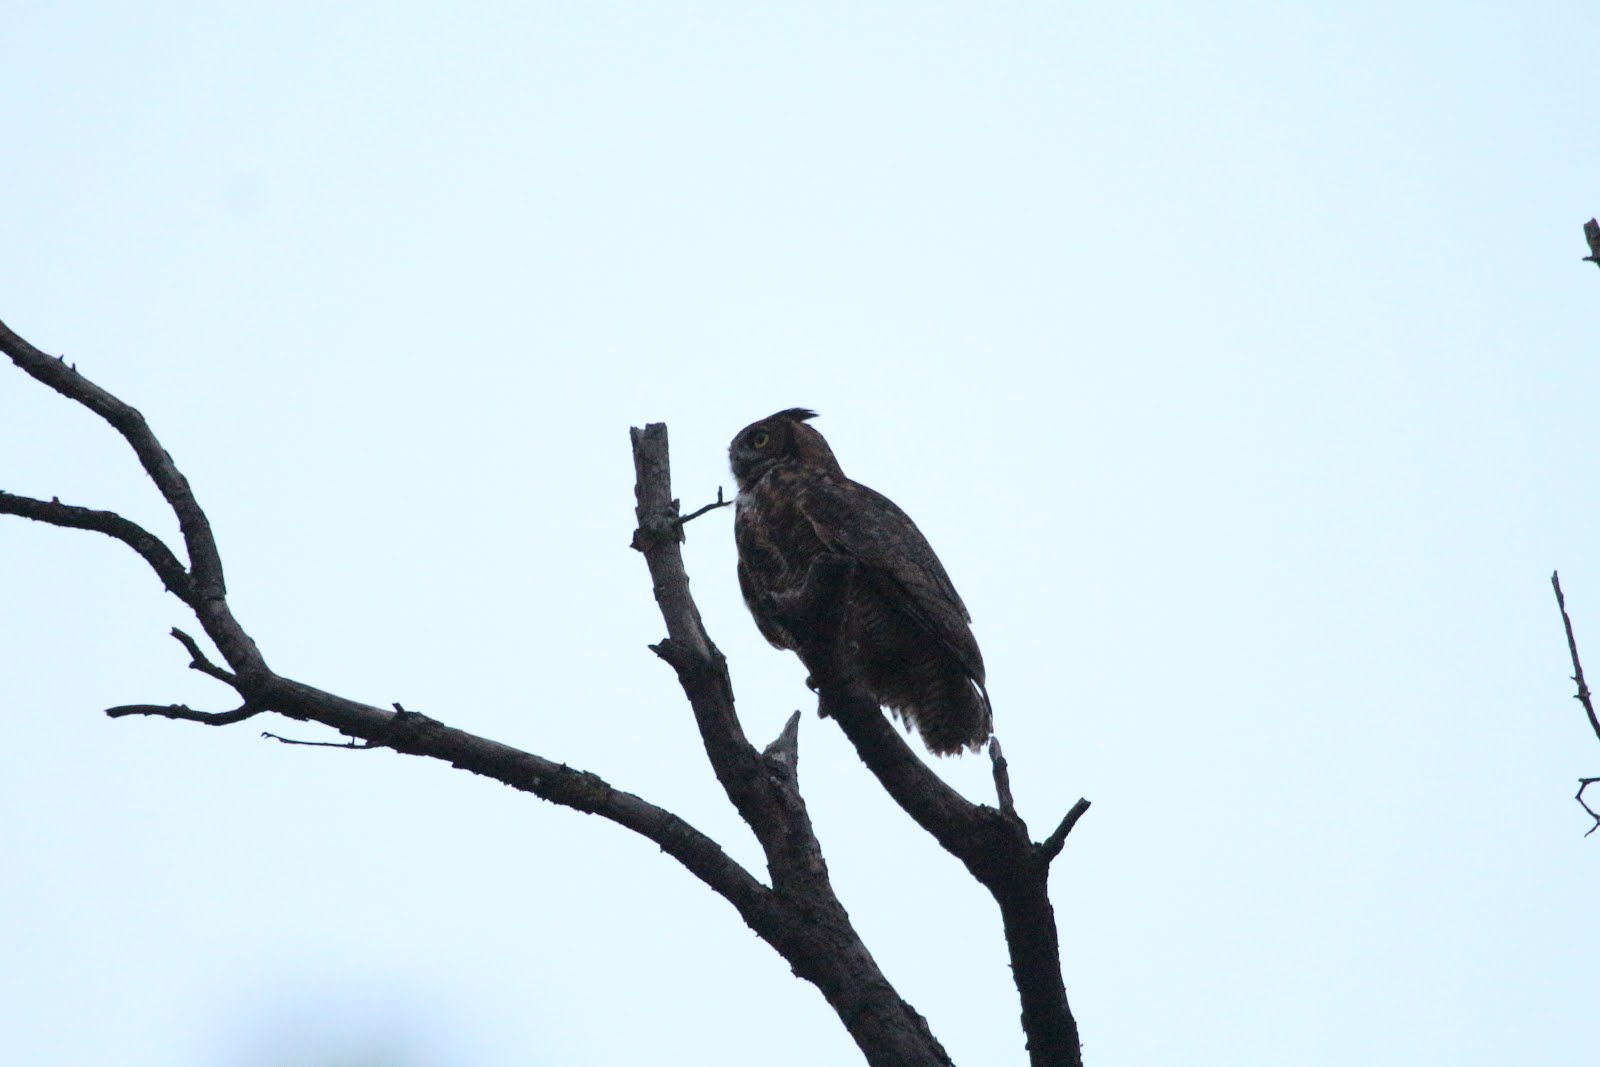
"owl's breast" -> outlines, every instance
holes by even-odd
[[[765,593],[787,593],[797,591],[804,581],[813,560],[826,550],[802,508],[793,481],[775,472],[746,490],[741,490],[736,499],[735,532],[740,561],[753,585]]]

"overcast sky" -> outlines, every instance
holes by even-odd
[[[237,615],[278,672],[378,706],[394,702],[600,775],[680,814],[759,873],[760,852],[715,785],[672,672],[645,648],[663,634],[633,530],[629,425],[669,423],[677,494],[692,508],[731,484],[724,449],[736,429],[781,407],[811,406],[847,473],[897,500],[935,545],[973,614],[1021,811],[1041,837],[1081,794],[1093,801],[1054,872],[1066,980],[1092,1067],[1578,1064],[1599,1049],[1600,843],[1570,795],[1600,754],[1575,701],[1548,575],[1560,566],[1580,633],[1600,671],[1600,473],[1595,462],[1600,286],[1579,229],[1600,207],[1600,17],[1592,4],[1343,4],[413,5],[12,5],[0,78],[0,319],[144,411],[210,511]],[[443,766],[391,753],[284,747],[258,735],[323,736],[282,719],[227,728],[103,718],[101,708],[133,701],[231,707],[166,634],[192,621],[134,555],[108,538],[1,520],[0,1058],[32,1067],[463,1067],[853,1063],[855,1048],[819,996],[670,858],[625,831]],[[727,511],[688,527],[692,585],[758,744],[802,707],[801,780],[843,900],[888,974],[962,1065],[1027,1062],[994,903],[879,791],[831,722],[815,719],[799,662],[762,642],[738,597]],[[122,511],[168,535],[175,524],[110,428],[8,367],[0,375],[0,489]],[[938,763],[969,797],[992,796],[982,760]]]

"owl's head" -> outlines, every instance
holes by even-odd
[[[729,447],[730,466],[741,491],[750,488],[769,471],[780,465],[815,468],[842,477],[842,473],[827,443],[820,433],[804,423],[817,416],[815,412],[801,408],[790,408],[748,425],[736,435]]]

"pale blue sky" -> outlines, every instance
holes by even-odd
[[[788,405],[813,406],[846,471],[897,500],[931,537],[973,613],[1021,808],[1041,836],[1080,794],[1095,801],[1056,868],[1066,982],[1093,1067],[1579,1064],[1600,1048],[1593,994],[1600,846],[1569,796],[1600,755],[1575,703],[1547,575],[1561,566],[1579,627],[1600,665],[1600,475],[1595,456],[1600,274],[1582,262],[1581,221],[1600,210],[1593,4],[1106,5],[15,5],[0,80],[0,319],[142,409],[195,486],[221,539],[234,609],[277,670],[360,700],[404,705],[597,773],[685,816],[754,868],[760,854],[711,779],[674,678],[644,647],[662,632],[631,534],[630,424],[669,422],[678,493],[693,506],[727,485],[725,442],[746,422]],[[392,755],[278,747],[243,728],[104,720],[99,708],[136,701],[228,704],[165,634],[188,618],[133,555],[105,538],[0,521],[7,604],[0,626],[9,741],[0,751],[0,1035],[18,1064],[168,1067],[824,1064],[857,1060],[824,1002],[691,877],[626,832],[440,766]],[[801,777],[844,901],[886,970],[963,1065],[1026,1062],[993,903],[876,789],[833,725],[805,717]],[[96,420],[10,369],[0,376],[0,488],[122,511],[165,532],[173,525],[123,445]],[[738,600],[726,512],[690,526],[688,565],[710,630],[729,656],[747,730],[765,739],[809,699],[798,662],[763,643]],[[981,761],[939,764],[971,796],[989,795]]]

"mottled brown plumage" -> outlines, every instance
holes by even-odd
[[[992,721],[981,654],[970,629],[968,613],[935,553],[910,518],[888,498],[846,477],[822,435],[806,423],[816,413],[798,408],[777,413],[742,429],[730,445],[730,461],[738,486],[735,526],[741,591],[761,633],[777,648],[799,649],[798,635],[790,633],[775,606],[801,592],[813,561],[829,554],[853,561],[856,569],[843,619],[842,647],[870,694],[918,730],[929,750],[944,756],[981,745],[990,734]],[[819,635],[799,634],[809,642]]]

